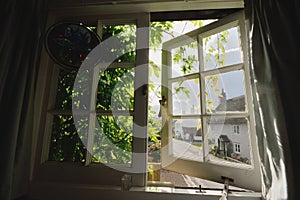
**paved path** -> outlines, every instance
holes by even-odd
[[[189,143],[188,142],[176,139],[173,139],[173,152],[175,156],[177,156],[193,160],[199,161],[203,161],[203,152],[202,148],[200,148]]]

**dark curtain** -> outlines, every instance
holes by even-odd
[[[297,58],[299,54],[299,20],[299,0],[246,0],[246,16],[249,23],[251,61],[254,98],[254,106],[256,118],[256,125],[261,163],[264,199],[300,199],[300,195],[296,191],[300,184],[299,177],[300,170],[299,161],[300,145],[298,116],[300,112],[299,79],[299,62]],[[43,32],[47,13],[47,0],[30,0],[24,1],[9,0],[1,4],[0,13],[1,18],[0,47],[0,107],[1,111],[0,130],[1,135],[0,142],[1,162],[0,179],[0,200],[15,199],[28,193],[30,177],[31,142],[32,136],[34,109],[34,98],[40,49],[42,45]]]
[[[39,53],[42,45],[42,39],[44,28],[46,22],[47,6],[45,0],[29,0],[25,1],[13,0],[8,0],[5,2],[1,2],[0,14],[1,18],[0,45],[0,100],[1,118],[0,131],[1,135],[0,142],[0,148],[1,156],[0,161],[1,165],[0,176],[0,200],[14,199],[28,194],[30,175],[30,165],[32,142],[33,119],[35,86],[37,75],[39,57]]]
[[[271,200],[284,199],[300,199],[300,195],[296,193],[296,189],[300,186],[299,177],[299,173],[300,169],[299,162],[300,145],[298,137],[300,124],[298,118],[300,112],[299,77],[299,47],[300,43],[299,36],[299,19],[300,15],[299,10],[299,0],[248,0],[245,5],[246,15],[249,30],[252,74],[254,102],[257,135],[259,152],[261,161],[262,181],[262,188],[263,198]]]

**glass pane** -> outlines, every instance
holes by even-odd
[[[237,111],[246,111],[245,104],[245,94],[243,73],[242,69],[237,71],[233,71],[229,72],[205,77],[206,91],[205,90],[206,100],[206,109],[208,113],[214,112]]]
[[[96,125],[96,131],[94,137],[93,153],[93,157],[92,162],[96,163],[113,164],[127,164],[131,163],[132,157],[132,147],[133,117],[121,116],[97,116],[98,122]]]
[[[174,156],[191,160],[199,161],[203,161],[202,138],[202,129],[200,117],[199,119],[194,118],[196,119],[174,119],[170,122],[172,122],[172,132],[173,136],[171,148],[172,147],[171,153],[172,152]]]
[[[172,54],[172,77],[176,77],[194,73],[199,71],[199,67],[198,52],[197,43],[196,41],[186,45],[182,46],[174,49],[173,48],[171,52]]]
[[[100,73],[97,91],[97,95],[96,108],[103,110],[133,110],[134,96],[134,69],[124,68],[117,68],[113,69],[108,69],[101,73]],[[74,102],[74,108],[82,109],[86,109],[90,106],[86,105],[91,101],[87,98],[89,97],[89,93],[92,89],[91,76],[88,72],[89,71],[83,72],[77,78],[77,84],[76,82],[77,89],[75,93],[73,86],[77,75],[77,71],[72,71],[60,70],[59,77],[57,87],[57,93],[56,97],[55,108],[60,110],[61,109],[72,110],[72,97]]]
[[[55,115],[53,118],[52,132],[51,137],[51,141],[48,161],[55,161],[80,162],[84,162],[85,158],[85,148],[84,144],[86,140],[86,136],[78,134],[76,128],[74,124],[73,117],[70,115]],[[87,132],[88,126],[88,117],[81,117],[83,118],[77,117],[79,118],[78,123],[78,127],[83,132]]]
[[[116,46],[116,48],[112,49],[110,49],[110,52],[112,52],[116,55],[117,59],[116,58],[115,62],[134,62],[135,60],[136,40],[136,25],[104,25],[103,28],[102,37],[102,41],[103,41],[113,36],[116,37],[118,42],[115,44],[111,44]]]
[[[204,70],[209,70],[218,68],[235,64],[242,63],[242,58],[240,42],[239,35],[239,28],[235,27],[210,36],[208,37],[203,38],[204,66]]]
[[[75,79],[77,75],[77,71],[76,70],[70,71],[64,70],[60,70],[57,84],[57,88],[56,99],[55,108],[58,109],[72,109],[72,100],[73,86]]]
[[[188,80],[172,83],[172,109],[173,115],[183,115],[200,114],[200,92],[199,79],[191,79],[189,80]]]
[[[251,148],[250,144],[249,135],[248,120],[245,118],[216,118],[210,117],[212,118],[207,119],[208,134],[209,154],[209,159],[215,161],[224,161],[224,160],[236,163],[245,164],[251,164],[250,150]]]
[[[101,73],[99,80],[97,94],[97,104],[96,108],[103,110],[133,110],[134,102],[134,69],[122,68],[118,68],[114,69],[108,69]]]
[[[148,122],[147,126],[148,130],[148,146],[147,150],[148,154],[148,162],[154,163],[155,162],[160,162],[161,160],[161,137],[160,135],[163,123],[159,113],[160,112],[159,107],[152,107],[150,104],[148,107]]]

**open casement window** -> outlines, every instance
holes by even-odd
[[[260,176],[257,147],[255,136],[249,71],[246,36],[243,12],[238,12],[186,34],[170,40],[163,44],[162,65],[162,97],[163,101],[162,114],[164,124],[162,132],[162,164],[163,168],[180,173],[223,183],[222,177],[227,177],[233,179],[232,185],[239,187],[256,191],[260,191]],[[234,134],[232,130],[233,125],[238,125],[240,134]],[[236,143],[240,144],[239,154],[236,153],[234,148]]]
[[[97,69],[97,67],[76,71],[70,71],[59,68],[56,64],[52,65],[53,71],[51,87],[43,145],[43,149],[41,157],[41,164],[39,168],[39,178],[48,181],[63,181],[75,183],[90,184],[121,185],[121,177],[125,174],[132,174],[133,184],[137,186],[144,186],[146,181],[147,111],[147,96],[145,87],[148,83],[148,56],[147,42],[142,41],[149,41],[149,33],[138,29],[142,27],[149,27],[149,14],[142,14],[135,18],[125,19],[95,19],[99,24],[89,27],[98,34],[107,51],[115,53],[115,59],[105,68]],[[122,48],[116,48],[107,42],[112,36]]]

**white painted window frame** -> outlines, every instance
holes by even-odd
[[[59,73],[59,66],[52,61],[44,50],[40,65],[41,69],[39,75],[46,77],[51,77],[44,80],[40,80],[44,87],[44,91],[49,91],[41,95],[46,103],[41,112],[45,119],[44,123],[41,121],[40,129],[41,133],[37,139],[37,148],[32,178],[38,181],[51,181],[68,182],[80,184],[118,185],[120,185],[121,177],[125,174],[132,174],[133,185],[138,186],[145,186],[147,174],[147,110],[148,96],[146,92],[136,87],[145,86],[146,91],[148,84],[148,78],[149,48],[147,48],[149,39],[149,34],[146,30],[136,32],[136,60],[132,63],[114,63],[108,68],[127,67],[131,67],[135,69],[134,87],[135,91],[134,98],[134,111],[125,110],[113,112],[115,114],[122,116],[133,116],[133,131],[132,152],[139,152],[138,157],[133,154],[131,165],[118,166],[118,169],[124,169],[124,171],[116,170],[111,166],[91,163],[91,158],[88,154],[85,164],[80,163],[48,161],[48,157],[51,139],[52,121],[54,115],[63,114],[72,115],[72,110],[58,110],[54,109],[58,77]],[[150,19],[149,13],[133,13],[129,15],[86,15],[82,16],[78,13],[73,16],[71,21],[81,22],[83,20],[98,21],[98,28],[102,24],[108,24],[115,23],[119,25],[128,23],[132,23],[136,24],[137,29],[145,27],[149,27]],[[47,27],[59,21],[69,21],[70,16],[63,13],[59,14],[49,12]],[[98,111],[90,113],[90,118],[96,119],[96,115],[101,115],[108,116],[112,115],[112,111]],[[133,171],[137,171],[141,173],[129,173]],[[88,136],[93,136],[90,130]],[[146,125],[141,128],[141,124]]]
[[[202,106],[201,115],[179,116],[172,116],[172,96],[172,92],[166,87],[162,87],[162,96],[168,100],[164,107],[165,112],[163,116],[164,126],[162,130],[162,164],[163,168],[180,173],[218,182],[223,182],[222,177],[229,177],[234,179],[234,185],[240,187],[250,189],[256,191],[261,191],[261,183],[257,144],[255,135],[254,120],[254,113],[251,105],[252,99],[252,95],[250,81],[250,76],[248,55],[247,38],[245,27],[244,11],[240,11],[217,21],[166,42],[163,45],[162,66],[167,66],[162,68],[162,85],[168,85],[169,89],[171,81],[183,79],[190,79],[195,77],[199,77],[201,102],[205,102],[204,91],[201,92],[201,86],[205,85],[203,77],[208,75],[227,72],[237,70],[243,70],[244,72],[246,110],[242,112],[213,113],[206,113],[205,106]],[[244,117],[248,119],[249,135],[251,146],[250,150],[251,154],[251,165],[236,164],[225,161],[219,161],[215,162],[209,159],[208,152],[207,127],[205,122],[207,118],[212,116],[217,117],[229,117],[240,118]],[[201,55],[202,39],[206,37],[238,25],[241,36],[241,46],[243,54],[242,56],[243,62],[239,64],[224,67],[214,70],[204,71]],[[189,160],[182,158],[173,156],[171,151],[172,147],[166,147],[172,145],[172,133],[171,120],[174,118],[194,118],[200,116],[202,124],[203,132],[202,136],[204,161],[200,162]],[[171,50],[190,43],[197,40],[199,48],[199,58],[200,64],[199,73],[196,73],[176,78],[171,78],[171,64],[172,66]]]

